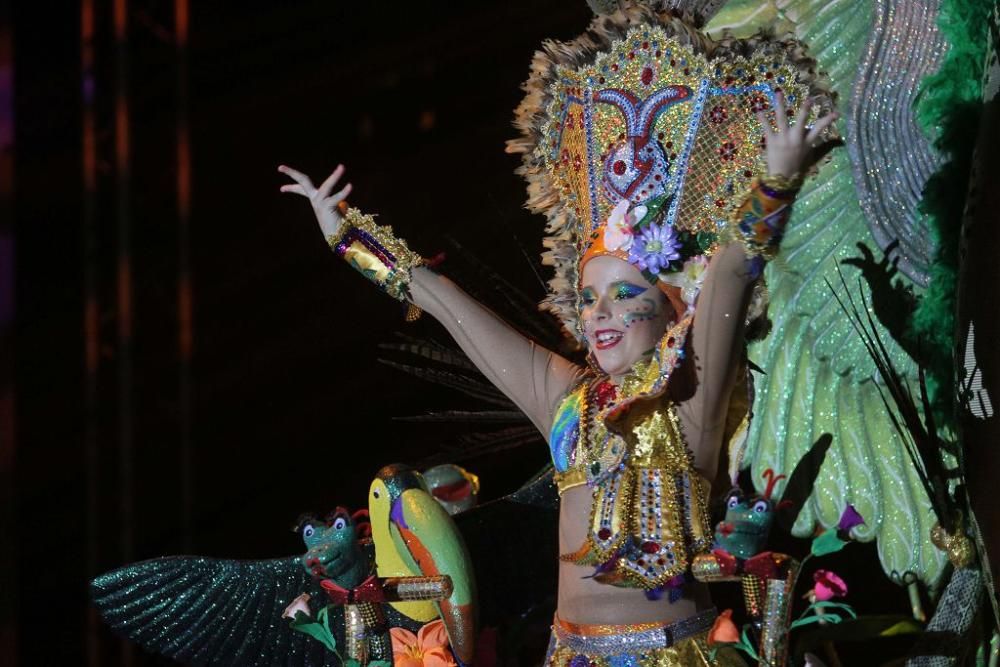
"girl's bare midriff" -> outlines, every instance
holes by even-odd
[[[622,625],[635,623],[670,622],[683,619],[711,606],[706,587],[700,584],[691,584],[686,589],[684,598],[670,604],[666,596],[656,601],[648,600],[642,589],[618,587],[599,583],[590,578],[594,569],[560,561],[557,612],[561,620],[583,625],[604,624]],[[559,523],[559,535],[560,553],[569,553],[578,549],[587,537],[592,501],[592,490],[584,484],[567,490],[562,496]]]

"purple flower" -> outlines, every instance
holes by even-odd
[[[837,531],[848,531],[854,527],[865,523],[863,518],[851,504],[848,504],[845,508],[839,520],[837,527]]]
[[[636,266],[641,270],[657,273],[672,261],[681,258],[678,250],[680,242],[673,227],[669,225],[658,225],[654,223],[647,226],[636,235],[629,250],[629,262]]]

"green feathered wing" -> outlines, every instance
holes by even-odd
[[[875,49],[884,48],[886,11],[901,3],[847,0],[788,0],[766,3],[737,0],[726,5],[707,27],[714,37],[725,27],[740,36],[764,27],[793,29],[831,80],[844,120],[839,122],[848,147],[835,150],[831,161],[802,188],[778,258],[766,269],[773,328],[768,338],[751,346],[749,357],[767,373],[755,377],[754,414],[743,459],[760,491],[765,484],[763,469],[788,473],[822,432],[835,437],[811,496],[794,526],[795,535],[809,536],[817,522],[827,528],[835,526],[846,504],[853,504],[867,522],[853,531],[859,540],[877,540],[882,566],[888,574],[912,571],[928,582],[936,580],[946,559],[928,540],[935,516],[877,390],[877,370],[831,293],[842,288],[836,267],[841,260],[858,254],[856,242],[874,249],[885,246],[894,237],[904,237],[907,265],[903,268],[918,292],[926,277],[926,236],[916,204],[924,180],[935,162],[928,146],[915,147],[907,134],[915,125],[909,105],[894,110],[901,118],[874,118],[891,103],[866,91],[864,86],[882,74]],[[894,365],[905,377],[916,378],[915,363],[883,332]],[[880,212],[909,188],[910,195],[892,226]],[[860,292],[858,270],[843,266],[844,276],[856,297]],[[897,153],[916,150],[926,163],[907,168],[908,157]],[[926,72],[915,72],[896,84],[914,86]],[[870,163],[875,158],[888,163],[884,174],[873,173]],[[940,53],[931,53],[921,60],[924,69],[933,68]],[[898,23],[909,19],[898,6],[890,18]],[[913,62],[903,68],[920,69]]]

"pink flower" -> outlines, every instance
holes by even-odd
[[[438,619],[423,626],[416,635],[406,629],[395,627],[390,629],[390,634],[393,650],[394,667],[456,667],[448,648],[449,640],[442,621]]]
[[[282,615],[282,618],[289,618],[294,620],[297,613],[301,611],[307,616],[311,616],[311,612],[307,602],[312,598],[309,593],[303,593],[297,597],[287,606]]]
[[[630,201],[623,198],[614,208],[609,216],[604,233],[604,243],[606,248],[611,251],[620,250],[628,250],[632,243],[633,237],[632,225],[629,219],[628,212]]]
[[[847,593],[848,589],[846,583],[837,575],[831,571],[821,569],[814,572],[814,587],[813,592],[816,600],[823,601],[827,601],[836,597],[844,597]]]

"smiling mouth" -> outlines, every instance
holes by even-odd
[[[615,330],[600,330],[595,332],[595,345],[597,349],[604,350],[611,348],[618,344],[624,336],[623,332]]]

